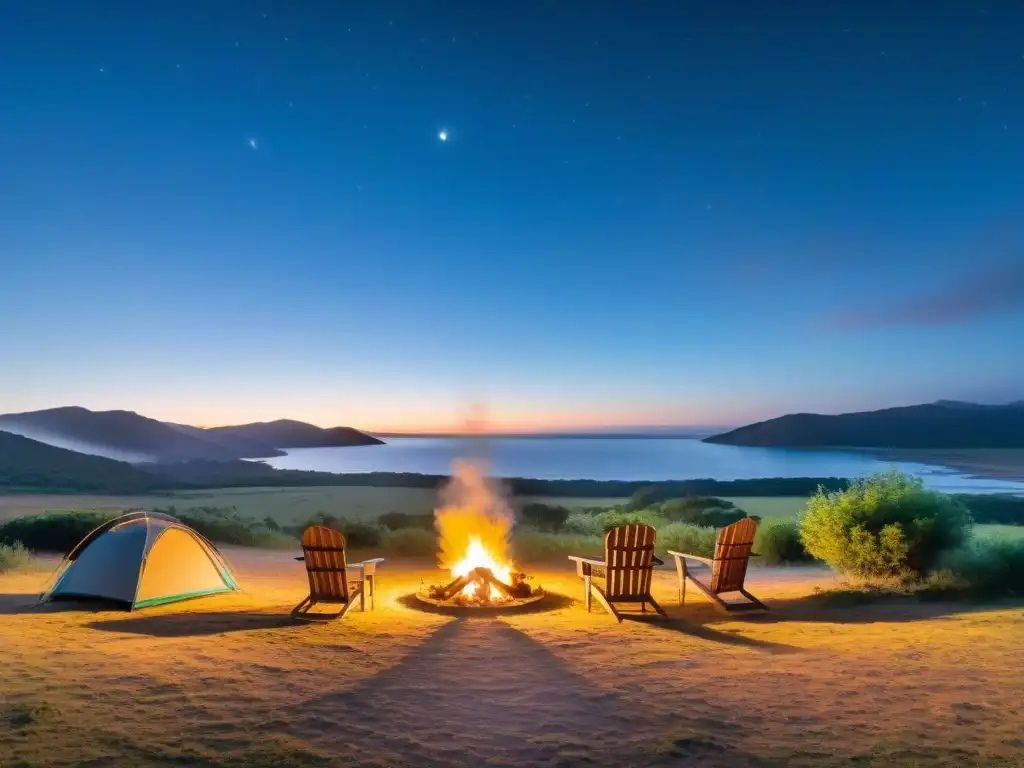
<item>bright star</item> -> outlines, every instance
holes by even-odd
[[[442,142],[446,142],[448,138],[448,134],[446,130],[441,130],[438,135],[438,137]]]

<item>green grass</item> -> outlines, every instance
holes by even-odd
[[[994,524],[980,524],[973,527],[975,537],[981,538],[1010,540],[1024,540],[1024,526],[1018,526]]]
[[[804,507],[808,501],[808,497],[726,497],[726,499],[745,511],[749,515],[758,516],[763,519],[770,518],[794,518]]]
[[[270,517],[282,525],[299,523],[321,513],[352,519],[371,520],[389,512],[432,513],[436,497],[435,492],[430,489],[358,487],[310,487],[306,488],[246,488],[180,492],[152,495],[114,496],[92,495],[0,495],[0,521],[50,510],[73,509],[77,510],[118,511],[133,509],[208,507],[233,507],[239,515],[261,520]],[[624,503],[625,499],[590,499],[531,497],[524,496],[515,500],[517,507],[532,502],[556,504],[574,509],[590,506],[611,506]]]

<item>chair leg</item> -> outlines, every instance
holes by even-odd
[[[607,611],[614,618],[620,623],[622,622],[622,617],[618,612],[611,604],[604,594],[599,589],[595,591],[595,595],[598,601]]]
[[[312,599],[308,596],[292,609],[291,614],[293,616],[297,616],[306,613],[312,608],[313,604]]]
[[[667,614],[659,604],[652,597],[648,596],[647,600],[658,614],[667,618]]]
[[[683,558],[677,557],[675,558],[678,581],[678,597],[679,605],[681,606],[685,604],[686,591],[686,578],[687,578],[685,562]]]
[[[365,600],[366,586],[364,581],[360,589],[359,592],[360,612],[365,612]]]
[[[370,574],[367,578],[368,582],[371,610],[375,610],[375,574]]]
[[[758,607],[762,609],[768,611],[769,609],[761,601],[751,594],[744,589],[739,589],[740,593],[746,598]]]
[[[339,619],[344,618],[347,613],[354,607],[355,603],[355,595],[350,595],[349,601],[345,604],[341,611],[334,617]],[[360,587],[360,603],[362,600],[362,594],[363,590]]]
[[[592,578],[590,574],[584,575],[585,595],[585,606],[588,613],[591,612],[592,602],[591,590],[592,584]]]

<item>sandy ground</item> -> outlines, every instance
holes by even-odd
[[[286,613],[306,593],[303,568],[286,553],[227,550],[246,592],[135,613],[30,607],[45,573],[0,574],[0,765],[204,765],[471,766],[1024,765],[1024,612],[1019,604],[983,607],[902,601],[879,604],[824,605],[812,592],[834,585],[829,572],[816,569],[761,569],[750,575],[748,586],[774,609],[765,617],[722,615],[701,597],[684,607],[674,606],[674,572],[657,572],[654,594],[670,612],[670,619],[637,619],[617,624],[598,610],[588,615],[568,562],[530,569],[551,593],[553,610],[494,618],[455,618],[415,610],[405,598],[421,583],[443,580],[428,564],[384,564],[375,609],[328,624],[293,624]]]

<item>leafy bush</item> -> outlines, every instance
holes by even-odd
[[[955,497],[964,503],[970,511],[973,521],[978,524],[1003,524],[1024,526],[1024,498],[1005,494],[993,494],[977,495],[959,494]]]
[[[800,537],[809,554],[827,563],[839,572],[864,578],[904,578],[922,575],[932,570],[941,554],[962,545],[968,538],[971,517],[963,505],[949,496],[924,489],[922,481],[897,472],[887,472],[856,481],[847,490],[827,493],[822,488],[810,499],[800,518]]]
[[[297,546],[296,539],[282,532],[279,527],[272,529],[267,524],[238,514],[233,507],[192,507],[178,511],[174,506],[163,509],[155,509],[154,512],[171,515],[215,543],[264,548],[288,548]]]
[[[789,563],[807,562],[813,559],[804,547],[796,521],[779,519],[770,521],[764,525],[760,525],[757,531],[753,551],[760,556],[758,562],[770,565]]]
[[[674,522],[684,522],[705,527],[724,527],[746,517],[746,513],[727,500],[713,497],[706,497],[696,496],[669,500],[660,506],[660,514],[667,519]]]
[[[596,514],[578,513],[570,513],[561,529],[567,533],[588,536],[603,536],[605,532],[619,526],[630,524],[645,524],[654,526],[656,529],[667,524],[666,520],[658,514],[656,510],[648,509],[637,512],[629,512],[613,508],[603,510]]]
[[[411,514],[402,512],[393,511],[380,516],[378,519],[379,524],[392,531],[413,528],[430,531],[434,530],[434,515],[432,512]]]
[[[345,536],[347,546],[355,548],[362,548],[379,547],[387,531],[380,525],[370,522],[336,517],[328,513],[321,512],[300,525],[286,527],[286,531],[300,537],[306,528],[314,525],[325,526],[341,532]]]
[[[520,518],[525,523],[543,531],[557,531],[561,529],[570,515],[570,511],[563,506],[553,506],[540,503],[531,503],[524,506],[520,512]]]
[[[16,518],[0,525],[0,543],[11,546],[19,542],[32,551],[49,551],[67,554],[91,531],[115,516],[115,512],[95,511],[51,511],[42,514]]]
[[[652,485],[639,488],[632,493],[626,505],[626,511],[630,512],[634,512],[652,507],[661,499],[657,487]]]
[[[386,554],[398,557],[433,557],[437,551],[437,541],[435,532],[415,527],[408,527],[395,530],[385,530],[379,551]]]
[[[658,551],[670,550],[703,557],[713,557],[717,532],[714,528],[699,527],[688,523],[676,522],[665,526],[658,531],[657,540]]]
[[[517,562],[537,562],[572,555],[588,556],[598,558],[603,557],[603,534],[590,536],[564,533],[555,534],[525,529],[515,531],[511,543],[513,556]]]
[[[17,541],[12,544],[0,544],[0,574],[25,568],[30,564],[31,560],[30,552],[26,549],[22,543]]]
[[[972,592],[987,595],[1024,595],[1024,539],[1011,540],[982,538],[974,539],[964,546],[945,555],[940,562],[941,570],[937,575],[940,582],[948,579],[953,585]]]
[[[570,535],[589,536],[601,536],[604,532],[603,523],[600,516],[606,510],[602,510],[596,514],[584,512],[571,512],[562,527],[562,532]]]

